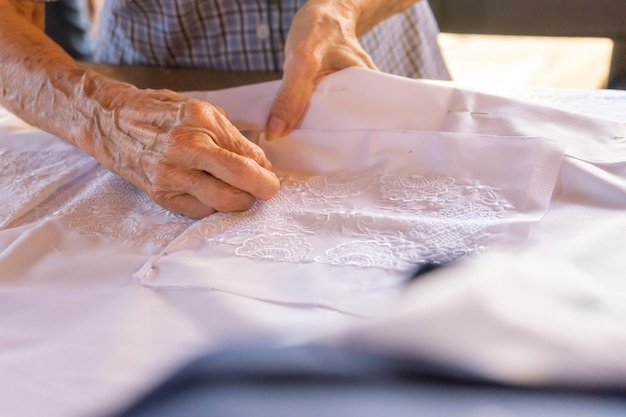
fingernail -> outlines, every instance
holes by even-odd
[[[266,138],[269,142],[270,141],[274,140],[283,136],[285,131],[287,127],[287,123],[283,120],[272,115],[267,127]]]

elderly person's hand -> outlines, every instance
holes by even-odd
[[[43,4],[22,0],[0,0],[0,103],[28,122],[52,133],[89,153],[109,169],[125,178],[143,191],[164,208],[198,218],[220,211],[244,210],[251,207],[256,199],[269,199],[278,191],[279,183],[261,149],[249,141],[230,123],[222,110],[210,104],[190,99],[170,91],[140,90],[129,84],[119,82],[91,71],[85,71],[43,34]]]
[[[286,135],[297,126],[304,114],[309,100],[317,84],[322,77],[336,71],[353,66],[376,69],[375,65],[358,41],[358,36],[366,32],[382,20],[405,9],[420,0],[309,0],[300,8],[293,21],[286,42],[283,80],[274,100],[267,122],[267,136],[269,140]]]
[[[221,108],[166,90],[141,90],[130,85],[107,79],[96,73],[88,71],[82,76],[80,106],[89,119],[84,121],[85,127],[75,138],[77,145],[94,156],[109,169],[125,178],[148,194],[155,202],[170,210],[198,218],[206,216],[216,211],[236,211],[250,208],[256,199],[269,199],[278,191],[279,182],[262,150],[243,136],[230,122]]]

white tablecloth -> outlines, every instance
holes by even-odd
[[[622,122],[626,109],[626,92],[487,88],[483,90],[601,116],[614,122],[456,88],[451,84],[414,81],[352,68],[328,77],[320,84],[301,127],[289,137],[268,144],[260,133],[276,82],[216,92],[189,93],[223,106],[239,127],[263,146],[284,179],[279,196],[244,213],[219,214],[198,222],[165,212],[132,187],[78,151],[0,111],[0,414],[15,416],[85,416],[123,406],[185,360],[203,350],[242,344],[295,344],[315,340],[371,346],[410,354],[467,369],[497,380],[523,384],[626,385],[626,286],[624,279],[626,244],[626,144]],[[416,265],[457,258],[457,262],[407,286],[403,283]]]

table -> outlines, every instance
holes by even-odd
[[[201,91],[214,90],[281,79],[282,73],[261,72],[208,71],[200,69],[196,69],[125,66],[87,62],[82,62],[81,65],[85,68],[89,68],[115,79],[133,84],[140,88],[169,89],[176,91],[188,91],[197,90]]]

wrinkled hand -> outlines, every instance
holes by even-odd
[[[140,90],[125,84],[120,88],[110,90],[110,98],[104,100],[99,96],[99,108],[93,114],[89,131],[92,136],[90,153],[109,169],[117,173],[148,194],[156,203],[169,210],[196,218],[204,217],[217,211],[234,211],[249,209],[257,199],[268,200],[278,191],[279,182],[263,152],[259,147],[245,138],[229,121],[223,110],[207,103],[188,98],[168,90]]]
[[[310,0],[299,9],[293,20],[286,42],[283,80],[274,100],[267,122],[267,136],[269,140],[286,135],[297,126],[304,114],[309,100],[318,82],[326,75],[351,66],[358,66],[373,69],[377,69],[370,57],[362,48],[357,38],[354,10],[342,9],[336,1],[316,1]]]

